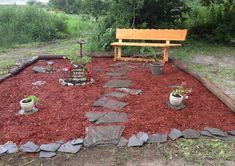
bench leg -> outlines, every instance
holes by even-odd
[[[114,59],[112,60],[117,61],[117,48],[118,47],[114,46]]]
[[[122,53],[122,48],[121,47],[117,47],[117,60],[121,59]]]
[[[168,62],[169,56],[169,49],[170,51],[169,47],[165,47],[164,49],[163,58],[163,63]]]

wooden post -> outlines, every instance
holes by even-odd
[[[114,59],[112,60],[117,61],[117,46],[114,46]]]

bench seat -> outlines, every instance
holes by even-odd
[[[150,47],[169,47],[182,46],[182,44],[174,44],[158,43],[148,43],[140,42],[142,43],[130,42],[114,42],[110,44],[113,46],[135,46],[139,47],[137,46],[141,47],[143,46]]]

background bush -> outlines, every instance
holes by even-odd
[[[36,41],[51,41],[49,40],[64,38],[66,33],[66,25],[65,18],[52,13],[47,12],[43,9],[38,8],[34,7],[1,7],[0,14],[0,43],[1,43],[0,47],[10,47],[16,44],[20,44],[25,43]]]

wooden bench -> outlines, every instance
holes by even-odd
[[[178,30],[160,29],[159,30],[155,29],[117,29],[116,32],[116,39],[118,39],[118,42],[114,42],[110,44],[114,47],[114,61],[121,60],[127,61],[131,60],[136,61],[154,61],[154,59],[139,58],[123,57],[122,56],[122,47],[125,46],[148,47],[158,47],[163,48],[163,58],[162,62],[164,63],[168,61],[170,47],[182,46],[182,44],[174,44],[170,42],[173,41],[185,41],[186,39],[187,33],[187,29]],[[123,42],[123,40],[138,40],[142,42]],[[144,41],[162,41],[160,42],[146,42]]]

